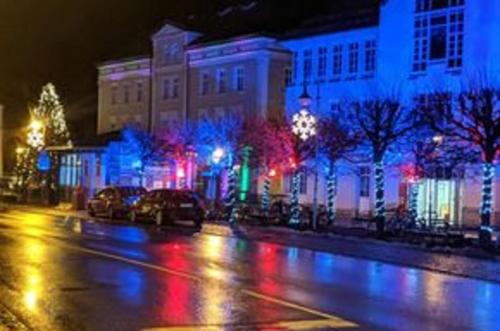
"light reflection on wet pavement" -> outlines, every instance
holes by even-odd
[[[28,329],[43,330],[137,330],[176,327],[183,327],[187,330],[303,330],[307,329],[408,330],[500,330],[500,284],[447,275],[291,247],[196,232],[188,228],[158,229],[152,226],[113,225],[18,211],[0,214],[0,331],[5,324],[2,309],[6,310]]]

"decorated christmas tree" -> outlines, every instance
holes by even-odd
[[[46,147],[61,146],[70,144],[70,137],[65,118],[64,108],[60,102],[53,84],[49,83],[43,87],[37,106],[30,110],[31,116],[31,122],[27,129],[25,145],[17,148],[16,153],[17,155],[15,172],[17,180],[16,184],[23,193],[30,186],[36,187],[41,185],[43,180],[48,188],[52,188],[57,181],[57,174],[59,166],[57,157],[49,153],[50,161],[50,170],[43,177],[38,168],[38,160],[41,153],[45,153]]]

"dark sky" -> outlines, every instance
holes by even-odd
[[[149,37],[153,30],[161,24],[164,19],[172,19],[206,32],[213,33],[238,30],[244,32],[255,30],[280,31],[298,26],[304,19],[329,12],[335,13],[372,4],[374,0],[257,0],[257,6],[245,12],[237,4],[249,4],[252,0],[157,0],[12,0],[0,2],[0,103],[5,105],[6,126],[14,128],[24,124],[27,119],[27,103],[36,101],[42,85],[50,81],[55,84],[66,108],[71,123],[79,123],[82,118],[91,119],[96,109],[96,64],[101,61],[149,53]],[[233,5],[233,11],[221,18],[217,13]]]

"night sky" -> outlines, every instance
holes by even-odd
[[[245,10],[252,1],[248,0],[231,1],[213,0],[98,0],[15,0],[0,3],[0,103],[5,106],[5,124],[7,128],[16,129],[27,122],[27,105],[36,101],[42,85],[48,81],[54,82],[67,110],[70,126],[76,134],[81,134],[83,120],[91,124],[84,129],[91,132],[97,105],[96,94],[96,64],[102,61],[150,53],[149,35],[166,19],[175,20],[200,31],[213,34],[244,33],[259,31],[279,32],[298,27],[305,19],[327,13],[333,14],[373,4],[373,0],[312,0],[307,1],[261,0],[255,1],[257,5]]]

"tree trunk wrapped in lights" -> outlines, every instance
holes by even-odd
[[[267,216],[269,215],[270,201],[271,178],[266,174],[264,178],[263,190],[262,197],[261,205],[262,211],[265,213],[263,214]]]
[[[233,226],[236,222],[237,215],[236,200],[236,182],[237,178],[236,173],[233,166],[230,166],[228,170],[228,185],[225,204],[226,216],[226,221]]]
[[[382,97],[377,97],[363,101],[354,102],[352,106],[353,110],[352,115],[356,121],[358,126],[364,137],[367,144],[371,150],[371,157],[374,164],[375,182],[375,217],[378,235],[383,235],[385,224],[384,169],[384,162],[388,157],[388,151],[392,148],[401,150],[405,144],[403,138],[408,137],[410,132],[416,128],[419,124],[418,120],[412,108],[402,106],[398,95],[390,95]]]
[[[410,190],[409,213],[412,220],[413,220],[417,219],[418,215],[418,201],[419,187],[417,182],[415,182],[411,184],[410,189]]]
[[[335,167],[331,165],[328,170],[327,183],[327,209],[328,225],[333,225],[336,219],[336,183],[337,179]]]
[[[293,175],[292,180],[292,190],[290,210],[290,217],[289,224],[292,225],[296,225],[300,223],[300,201],[299,197],[300,191],[300,182],[301,178],[300,171],[296,170]]]
[[[491,163],[485,163],[483,166],[483,174],[482,197],[482,201],[480,213],[481,215],[481,227],[489,227],[492,211],[493,189],[494,178],[495,172],[495,166]]]
[[[378,221],[383,223],[385,219],[385,201],[384,178],[384,163],[381,161],[376,161],[374,165],[375,167],[374,175],[375,177],[375,215]]]
[[[469,145],[470,150],[481,150],[483,166],[483,179],[482,198],[480,210],[481,225],[479,233],[480,245],[484,247],[491,246],[492,233],[491,220],[493,193],[493,181],[495,165],[498,159],[500,148],[500,139],[498,139],[498,133],[500,129],[500,88],[496,82],[489,81],[485,76],[480,75],[473,78],[461,93],[455,96],[446,91],[439,91],[427,96],[428,101],[421,109],[421,115],[435,132],[446,137],[455,138]]]

